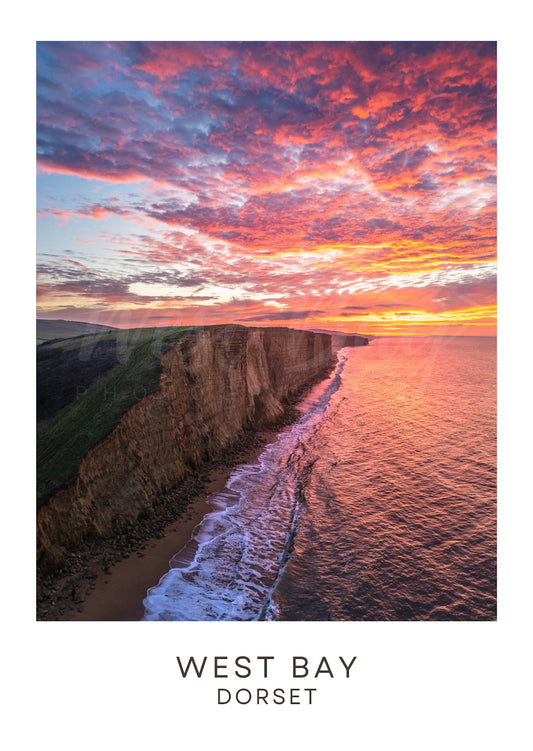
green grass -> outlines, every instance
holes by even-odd
[[[86,334],[103,332],[109,330],[117,330],[110,327],[97,324],[92,324],[74,321],[37,319],[36,323],[37,337],[37,344],[56,339],[74,337]]]
[[[75,480],[80,462],[90,449],[112,432],[125,412],[147,395],[158,390],[161,371],[160,356],[169,346],[168,341],[189,332],[193,327],[174,327],[113,331],[111,335],[117,338],[117,351],[120,362],[103,376],[98,378],[74,401],[49,420],[40,422],[37,427],[37,508],[45,504],[52,495]],[[90,355],[90,347],[100,338],[111,334],[87,335],[78,339],[49,345],[71,350],[76,347]]]

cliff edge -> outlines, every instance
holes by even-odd
[[[273,426],[283,417],[288,400],[307,385],[326,375],[333,363],[332,342],[330,335],[280,328],[259,329],[228,325],[200,328],[169,342],[161,357],[160,387],[132,406],[109,434],[89,450],[81,461],[75,481],[53,495],[39,511],[37,518],[37,555],[40,568],[52,571],[63,565],[66,558],[84,542],[97,539],[110,539],[131,527],[138,520],[154,512],[159,497],[175,488],[203,465],[215,460],[239,438],[245,429]]]

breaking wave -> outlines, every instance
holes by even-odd
[[[306,474],[306,446],[329,409],[332,395],[339,389],[347,355],[341,350],[334,374],[314,388],[300,406],[302,417],[278,435],[275,441],[265,447],[256,464],[239,465],[232,473],[224,490],[207,499],[212,509],[196,527],[189,543],[171,559],[170,568],[157,585],[150,589],[144,601],[145,612],[144,620],[274,620],[277,616],[273,595],[291,555],[300,525],[304,500],[302,492],[302,479]]]

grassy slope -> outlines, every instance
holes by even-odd
[[[115,330],[111,327],[97,324],[93,324],[73,321],[37,319],[36,325],[37,339],[37,344],[56,339],[61,339],[110,330]]]
[[[113,332],[116,337],[119,363],[104,375],[94,380],[84,393],[49,420],[42,420],[37,427],[37,504],[39,509],[58,490],[75,480],[80,462],[88,450],[108,435],[116,426],[125,412],[148,394],[158,390],[161,369],[160,356],[168,346],[167,342],[192,329],[188,328],[166,328],[125,330]],[[92,335],[50,344],[63,350],[77,348],[84,351],[85,358],[93,346],[102,335]]]

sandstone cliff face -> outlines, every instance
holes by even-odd
[[[369,344],[369,339],[360,335],[340,334],[332,335],[332,346],[334,351],[337,351],[342,348],[346,347],[365,346]]]
[[[175,341],[162,357],[161,388],[132,407],[109,436],[89,451],[81,463],[76,481],[69,487],[59,492],[40,510],[37,520],[37,560],[50,567],[59,566],[67,554],[88,538],[110,538],[153,509],[157,497],[175,487],[203,463],[215,458],[234,442],[243,429],[249,427],[267,427],[283,415],[283,401],[326,370],[332,359],[331,336],[288,329],[259,329],[225,326],[200,330]]]

